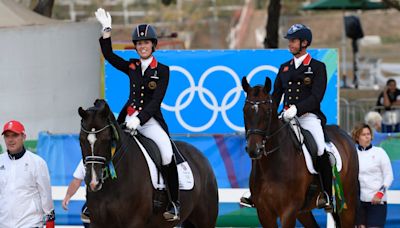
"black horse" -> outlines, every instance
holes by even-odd
[[[267,77],[264,85],[252,87],[248,84],[247,79],[243,77],[242,86],[247,95],[246,101],[243,110],[247,141],[247,151],[252,160],[252,168],[250,176],[250,189],[254,203],[257,209],[259,219],[263,227],[277,227],[277,218],[280,218],[282,227],[294,227],[297,217],[305,227],[319,227],[310,211],[315,207],[318,190],[309,195],[310,184],[319,183],[317,176],[308,172],[302,151],[298,149],[297,144],[292,138],[292,133],[288,124],[278,119],[277,106],[269,93],[271,89],[271,80]],[[347,133],[336,126],[328,125],[326,129],[328,136],[336,146],[341,156],[343,165],[340,174],[343,185],[344,197],[347,204],[347,209],[333,213],[337,227],[354,227],[356,207],[358,202],[358,157],[352,140]]]
[[[150,177],[149,169],[144,156],[135,140],[129,134],[124,132],[117,123],[107,103],[103,100],[96,100],[94,106],[85,110],[80,107],[78,111],[82,118],[80,135],[79,139],[86,168],[85,182],[87,186],[87,203],[90,213],[91,227],[119,227],[123,228],[166,227],[175,227],[179,222],[167,222],[162,215],[167,204],[166,194],[154,189]],[[194,186],[192,190],[186,191],[180,191],[181,216],[182,227],[192,227],[207,228],[215,227],[218,211],[218,190],[215,176],[209,162],[195,147],[183,142],[176,142],[177,147],[186,159],[192,170],[194,177]],[[115,170],[116,178],[106,177]],[[111,161],[115,169],[108,165]]]

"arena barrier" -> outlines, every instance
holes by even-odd
[[[203,152],[210,162],[213,168],[218,182],[220,201],[219,214],[217,226],[222,227],[255,227],[260,226],[255,209],[245,208],[240,208],[238,203],[241,196],[248,191],[248,180],[251,162],[244,150],[245,144],[244,136],[240,135],[207,135],[194,137],[180,136],[175,136],[174,139],[181,140],[191,143]],[[78,190],[76,195],[71,200],[68,211],[64,211],[61,206],[61,202],[66,192],[68,184],[72,179],[72,174],[81,157],[78,134],[68,134],[56,135],[43,132],[38,135],[37,153],[46,160],[50,171],[51,181],[57,217],[56,222],[57,225],[80,225],[80,215],[81,207],[85,199],[85,190],[83,186]],[[385,148],[391,159],[394,172],[394,181],[388,193],[389,204],[388,209],[387,227],[400,227],[400,154],[398,150],[400,143],[400,134],[380,134],[376,139],[378,144]],[[327,224],[326,214],[321,210],[314,210],[313,212],[319,224],[323,227]]]

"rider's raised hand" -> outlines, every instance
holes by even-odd
[[[100,23],[102,26],[102,32],[110,32],[111,30],[112,19],[110,14],[103,9],[99,7],[95,13],[96,18]]]
[[[283,112],[283,119],[287,122],[289,122],[291,120],[295,117],[297,113],[297,109],[295,105],[291,105],[288,109]]]

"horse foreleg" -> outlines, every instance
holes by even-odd
[[[277,215],[270,210],[265,208],[257,208],[257,211],[258,217],[262,226],[263,227],[274,228],[278,227],[277,222]]]
[[[296,210],[290,209],[283,212],[284,213],[280,216],[281,222],[281,227],[284,228],[291,228],[295,227],[296,223],[296,217],[297,213]]]
[[[319,226],[314,217],[311,211],[306,211],[308,212],[302,212],[297,214],[297,218],[304,227],[309,228],[318,228]]]

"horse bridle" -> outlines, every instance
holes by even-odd
[[[81,130],[89,135],[88,136],[87,138],[90,144],[91,148],[91,156],[86,156],[84,161],[85,165],[88,164],[90,165],[99,164],[102,166],[102,175],[101,179],[102,183],[109,177],[108,172],[108,167],[106,164],[107,160],[106,158],[102,156],[98,156],[94,155],[94,141],[92,144],[90,137],[96,139],[96,134],[97,134],[103,131],[109,127],[111,127],[114,133],[114,134],[118,134],[116,131],[115,126],[111,123],[110,123],[101,128],[101,129],[97,130],[93,127],[89,132],[81,123]],[[111,156],[112,154],[111,161],[108,163],[112,163],[114,159],[119,152],[123,146],[121,146],[113,153],[111,150]],[[117,167],[119,162],[122,158],[118,160],[115,165],[115,169]]]
[[[256,128],[250,128],[250,129],[246,131],[246,140],[250,135],[255,134],[263,136],[262,146],[256,149],[262,149],[265,156],[279,150],[280,146],[279,145],[272,149],[268,151],[266,151],[265,146],[266,142],[273,137],[279,133],[283,128],[287,126],[288,122],[284,124],[271,134],[269,134],[270,130],[270,127],[272,119],[271,115],[269,115],[267,126],[268,126],[266,130],[264,130]],[[252,101],[248,99],[246,99],[246,103],[250,103],[256,110],[256,112],[258,111],[258,107],[259,105],[268,104],[272,105],[273,102],[271,98],[268,99],[259,101]]]
[[[98,156],[94,155],[94,143],[91,143],[89,139],[90,135],[93,135],[94,139],[96,134],[101,132],[108,128],[109,127],[111,127],[111,124],[109,124],[98,130],[97,130],[94,128],[90,129],[92,130],[90,131],[84,128],[82,124],[81,125],[81,130],[86,133],[88,134],[88,140],[90,144],[91,148],[91,156],[86,156],[85,159],[85,164],[99,164],[104,165],[106,161],[106,158],[101,156]]]

